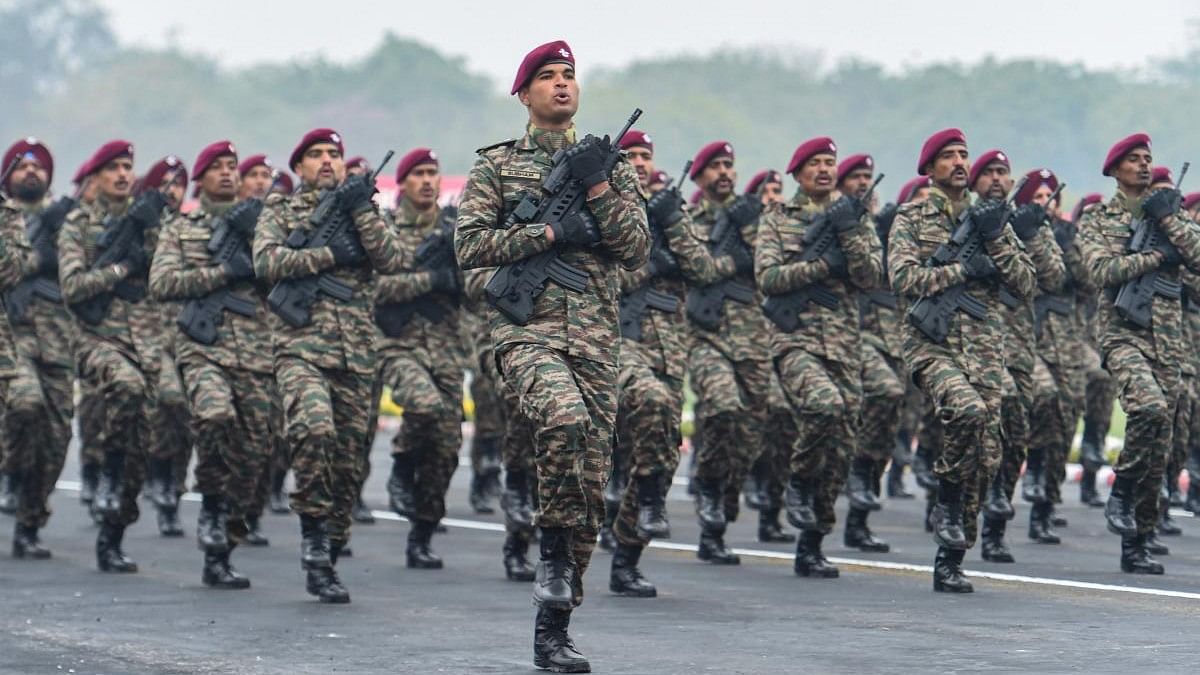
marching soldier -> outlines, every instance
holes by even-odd
[[[1089,278],[1088,283],[1079,287],[1076,299],[1077,321],[1081,324],[1084,336],[1085,384],[1082,413],[1083,425],[1080,447],[1080,461],[1082,468],[1080,484],[1080,501],[1086,505],[1099,508],[1106,504],[1100,497],[1096,485],[1096,474],[1106,463],[1106,442],[1116,395],[1114,382],[1109,373],[1103,366],[1099,349],[1098,320],[1098,290]],[[1073,208],[1071,221],[1077,234],[1084,207],[1103,202],[1103,196],[1098,193],[1090,193],[1081,198]]]

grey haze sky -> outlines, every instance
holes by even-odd
[[[227,67],[321,56],[337,61],[351,60],[372,50],[386,30],[417,39],[448,53],[464,57],[472,70],[491,76],[505,90],[522,55],[535,44],[562,37],[576,50],[582,77],[591,65],[621,66],[635,59],[682,52],[705,53],[722,46],[820,51],[827,65],[848,57],[861,57],[892,69],[951,59],[973,63],[989,54],[1002,58],[1046,57],[1096,68],[1143,69],[1155,59],[1184,53],[1189,42],[1188,20],[1200,15],[1200,7],[1194,1],[1168,0],[1131,4],[1126,0],[1067,1],[1041,0],[1007,0],[998,3],[865,1],[820,3],[749,0],[692,0],[685,2],[651,2],[599,0],[560,3],[550,12],[545,2],[463,0],[423,2],[400,0],[207,0],[200,4],[137,0],[100,0],[111,13],[114,28],[123,44],[161,47],[172,44],[184,50],[212,55]]]

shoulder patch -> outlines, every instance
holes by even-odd
[[[264,203],[267,206],[275,206],[280,204],[286,200],[287,196],[276,192],[268,195]]]
[[[511,147],[517,143],[517,139],[510,138],[500,142],[479,148],[476,151],[477,154],[482,154],[490,150],[491,150],[503,147]]]

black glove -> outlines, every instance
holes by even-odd
[[[123,262],[127,267],[129,271],[126,277],[132,277],[141,276],[148,272],[149,266],[149,261],[142,247],[136,246],[129,249],[126,253]]]
[[[1065,252],[1073,242],[1077,233],[1076,227],[1074,223],[1064,220],[1060,220],[1055,223],[1053,227],[1053,231],[1055,239],[1061,249]]]
[[[1176,266],[1183,263],[1183,259],[1177,248],[1166,238],[1165,233],[1160,233],[1162,235],[1157,245],[1154,246],[1154,250],[1159,251],[1163,257],[1162,266]]]
[[[727,209],[727,215],[731,224],[740,229],[744,225],[754,222],[760,216],[763,207],[757,197],[742,195],[735,200]]]
[[[969,279],[985,279],[994,275],[998,272],[989,254],[981,251],[962,263],[964,274]]]
[[[256,199],[246,199],[236,204],[227,212],[225,219],[230,228],[244,239],[252,240],[258,218],[263,208],[263,201]]]
[[[432,292],[447,293],[456,293],[461,287],[460,279],[458,270],[452,266],[448,266],[430,271],[432,287]]]
[[[861,219],[865,212],[861,200],[850,196],[844,195],[831,205],[827,210],[825,215],[838,233],[847,232],[858,226]]]
[[[359,263],[366,258],[366,252],[356,234],[344,230],[329,241],[327,246],[332,251],[336,266],[351,266]]]
[[[1146,218],[1154,222],[1159,222],[1165,218],[1174,214],[1179,210],[1182,200],[1182,194],[1174,188],[1159,188],[1141,202],[1142,211]]]
[[[231,280],[241,280],[255,277],[251,257],[247,251],[238,251],[229,260],[224,262],[220,265],[226,276]]]
[[[753,256],[748,247],[740,244],[730,247],[728,254],[734,262],[736,270],[738,274],[753,274],[754,264]]]
[[[156,225],[160,219],[162,211],[167,204],[165,195],[158,190],[148,190],[137,197],[130,207],[127,215],[131,218],[143,229]]]
[[[566,149],[565,154],[565,159],[570,169],[571,176],[582,183],[585,188],[590,188],[609,179],[604,166],[605,157],[611,149],[608,137],[601,139],[588,135],[580,142]]]
[[[1013,212],[1010,221],[1014,231],[1021,240],[1026,241],[1030,240],[1044,223],[1046,216],[1045,210],[1040,204],[1030,203],[1019,207]]]
[[[666,245],[653,248],[650,255],[649,264],[652,276],[661,277],[672,277],[677,275],[680,270],[676,256],[675,256]]]
[[[663,228],[669,227],[679,221],[683,216],[682,209],[684,205],[684,200],[677,189],[672,188],[659,191],[648,200],[646,207],[648,219]]]
[[[566,244],[572,244],[580,246],[592,246],[600,242],[600,234],[596,223],[590,212],[584,208],[570,213],[558,222],[551,223],[550,227],[554,233],[555,243]]]
[[[335,191],[337,202],[344,211],[353,215],[372,208],[373,204],[372,198],[377,191],[374,185],[369,183],[367,177],[362,175],[350,175],[344,181]]]
[[[829,246],[821,257],[827,264],[829,268],[830,276],[833,278],[843,279],[848,277],[848,270],[846,258],[840,246]]]
[[[998,200],[984,200],[969,208],[968,213],[983,240],[990,241],[998,239],[1002,234],[1008,210],[1006,204]]]

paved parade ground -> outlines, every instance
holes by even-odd
[[[1077,506],[1077,488],[1071,486],[1062,512],[1070,521],[1060,546],[1032,545],[1024,536],[1025,504],[1008,530],[1018,564],[1000,565],[980,562],[977,547],[968,554],[966,568],[977,590],[973,596],[933,594],[928,570],[935,548],[920,526],[922,502],[890,500],[871,521],[877,534],[892,542],[891,554],[864,554],[841,547],[841,528],[827,539],[826,553],[842,568],[839,580],[801,579],[791,573],[791,545],[759,545],[755,539],[756,512],[744,511],[726,539],[743,554],[741,567],[719,568],[697,561],[690,549],[699,535],[684,487],[677,484],[670,499],[673,539],[646,552],[641,569],[660,588],[657,600],[617,598],[606,590],[610,555],[598,550],[586,579],[587,599],[572,621],[572,634],[597,673],[1084,672],[1194,672],[1200,599],[1200,522],[1180,516],[1185,536],[1164,539],[1172,548],[1163,577],[1135,577],[1118,571],[1118,538],[1105,532],[1101,510]],[[181,514],[190,535],[169,541],[157,535],[152,509],[130,530],[124,548],[142,567],[135,576],[97,573],[93,552],[95,530],[77,500],[75,464],[69,465],[53,501],[55,513],[42,538],[55,554],[49,562],[17,561],[7,555],[12,519],[3,516],[0,563],[0,673],[531,673],[532,611],[529,586],[505,581],[500,560],[502,529],[498,516],[475,516],[466,505],[467,467],[460,468],[450,492],[449,532],[433,541],[447,569],[421,572],[404,568],[405,522],[386,510],[387,438],[380,433],[367,496],[380,518],[375,526],[354,526],[353,556],[338,565],[354,602],[344,606],[321,605],[305,593],[298,558],[299,529],[295,516],[263,516],[270,548],[238,548],[233,563],[254,582],[250,591],[215,591],[200,584],[201,556],[192,537],[199,498],[185,501]],[[1015,575],[1007,579],[984,578],[982,573]]]

